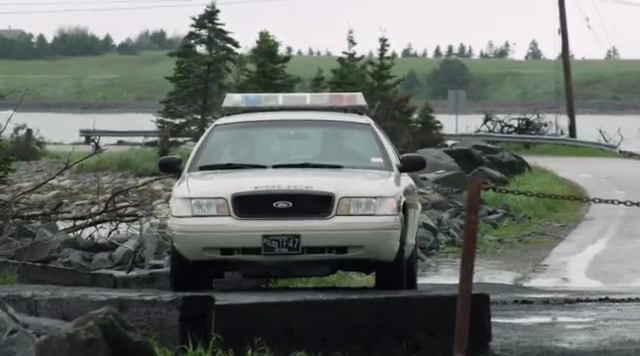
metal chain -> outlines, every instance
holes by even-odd
[[[622,205],[626,207],[640,207],[640,201],[612,199],[594,198],[583,196],[565,195],[549,193],[526,191],[498,187],[494,185],[485,185],[482,190],[491,191],[495,193],[544,199],[561,200],[573,201],[585,203],[604,204],[616,205],[617,206]]]

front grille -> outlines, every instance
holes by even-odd
[[[333,194],[323,193],[265,193],[261,194],[242,194],[232,197],[232,207],[236,216],[240,218],[324,218],[330,216],[333,210],[334,198]]]

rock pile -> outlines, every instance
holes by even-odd
[[[87,314],[69,323],[52,319],[31,317],[17,313],[7,306],[0,303],[0,355],[25,356],[61,356],[84,355],[106,356],[127,355],[155,356],[156,352],[150,341],[140,335],[128,321],[120,315],[112,308],[106,307]]]
[[[444,149],[436,148],[423,149],[416,152],[424,157],[428,163],[425,170],[411,175],[421,190],[423,212],[420,222],[418,236],[418,244],[424,258],[441,250],[446,246],[461,246],[463,234],[466,196],[465,192],[469,176],[480,176],[497,185],[507,184],[510,178],[527,172],[530,168],[527,162],[520,156],[503,150],[499,147],[480,142],[457,142]],[[512,215],[508,207],[490,207],[483,203],[480,212],[481,221],[495,227],[508,220],[520,218]]]

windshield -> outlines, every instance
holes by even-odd
[[[212,129],[195,155],[188,171],[208,170],[231,166],[249,168],[268,168],[342,168],[380,170],[391,170],[391,164],[380,139],[371,126],[367,124],[333,121],[280,120],[282,121],[260,121],[226,124],[222,124]]]

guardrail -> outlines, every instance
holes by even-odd
[[[505,134],[483,133],[468,133],[464,134],[443,134],[445,140],[456,140],[475,139],[492,142],[528,143],[535,144],[555,144],[576,146],[616,152],[620,151],[618,147],[614,145],[605,143],[554,136],[532,135],[517,135]]]
[[[148,138],[150,137],[157,138],[160,134],[160,130],[109,130],[87,129],[79,129],[79,136],[84,138],[86,144],[91,144],[91,137],[144,137]]]

